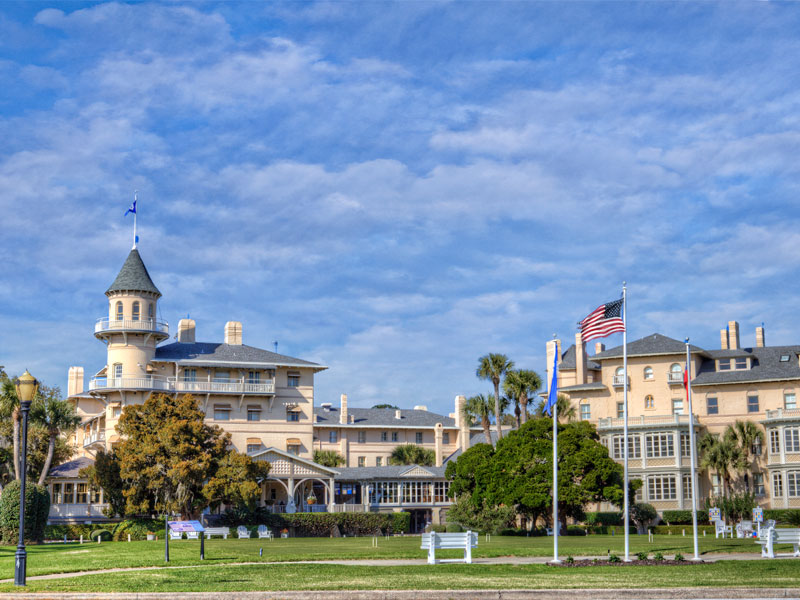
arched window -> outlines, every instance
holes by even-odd
[[[621,386],[625,383],[624,368],[621,366],[615,370],[615,373],[613,379],[613,384],[617,386]]]
[[[644,379],[647,380],[652,380],[654,377],[654,373],[652,367],[648,366],[646,366],[643,371]]]
[[[123,320],[123,303],[119,300],[116,304],[116,320],[120,321]]]
[[[140,304],[137,300],[133,303],[132,316],[132,320],[134,321],[138,321],[140,317]]]
[[[681,364],[677,363],[673,363],[670,367],[668,378],[668,382],[671,384],[675,384],[683,382],[683,368]]]
[[[651,395],[647,395],[644,400],[644,408],[647,409],[654,409],[655,407],[654,401],[654,397]]]
[[[683,369],[682,365],[678,363],[675,363],[671,365],[670,370],[671,373],[675,373],[682,374],[683,370]]]
[[[113,365],[113,375],[114,379],[121,379],[123,374],[122,368],[123,370],[123,368],[122,364],[118,363],[117,363]]]
[[[148,316],[151,320],[152,319],[154,318],[154,305],[153,303],[149,303],[148,308]]]
[[[615,374],[616,376],[620,376],[623,375],[624,371],[624,368],[621,366],[616,369]]]

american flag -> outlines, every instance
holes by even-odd
[[[587,342],[593,339],[607,337],[613,333],[626,331],[622,317],[623,300],[619,299],[602,305],[593,311],[579,323],[583,342]]]

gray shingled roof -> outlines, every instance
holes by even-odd
[[[597,391],[607,390],[606,386],[599,382],[595,382],[593,383],[579,384],[575,385],[562,387],[558,388],[558,392],[565,391],[563,392],[576,391],[582,391],[599,390]]]
[[[161,294],[153,282],[136,248],[133,248],[124,263],[118,275],[106,292],[107,295],[113,292],[120,291],[138,291],[151,292],[161,296]]]
[[[562,355],[561,362],[558,367],[561,369],[577,369],[576,360],[576,347],[573,343]],[[598,363],[594,362],[589,358],[587,361],[587,369],[601,369],[601,367]]]
[[[486,443],[486,437],[484,433],[480,432],[470,436],[470,448],[481,443]],[[451,461],[457,460],[462,453],[461,449],[459,448],[443,460],[444,465]],[[496,446],[497,438],[496,430],[492,429],[490,432],[491,443]],[[507,434],[510,430],[504,428],[504,434]]]
[[[75,478],[79,476],[79,471],[85,467],[92,466],[95,461],[86,457],[81,457],[64,463],[51,469],[48,475],[49,478]]]
[[[175,342],[157,347],[154,360],[161,361],[204,364],[217,363],[229,363],[233,365],[240,364],[310,367],[314,367],[320,370],[327,368],[321,365],[301,359],[283,355],[246,345],[200,342],[192,343]]]
[[[638,356],[677,354],[685,355],[686,348],[685,343],[657,333],[655,333],[627,344],[629,357]],[[592,356],[593,360],[602,360],[614,358],[618,358],[623,356],[623,346],[621,345]],[[704,349],[690,344],[690,352],[695,353],[708,354]]]
[[[390,465],[378,467],[359,467],[337,468],[338,474],[333,478],[340,481],[365,480],[391,479],[402,478],[403,473],[415,467],[417,465],[405,465],[399,466]],[[445,466],[438,467],[430,466],[420,466],[419,468],[424,469],[432,473],[434,478],[444,478]],[[421,476],[410,476],[409,479],[417,479]]]
[[[704,361],[697,375],[692,382],[693,386],[741,383],[755,381],[776,380],[774,381],[800,379],[800,366],[797,361],[800,353],[800,345],[782,346],[747,348],[741,350],[745,354],[736,354],[736,356],[752,356],[752,368],[745,370],[716,371],[714,358],[724,358],[730,356],[729,351],[714,351],[708,352],[712,359]],[[789,360],[785,362],[780,362],[781,355],[789,355]]]
[[[353,422],[343,426],[356,427],[361,426],[412,427],[432,427],[437,423],[441,423],[445,427],[455,427],[455,419],[424,410],[401,410],[401,419],[395,419],[395,409],[348,408],[348,415],[352,415]],[[317,417],[316,425],[339,425],[340,411],[338,407],[332,407],[328,410],[316,405],[313,412]]]

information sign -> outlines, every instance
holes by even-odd
[[[722,520],[721,519],[721,512],[719,508],[710,508],[709,511],[709,521],[713,523],[713,522]]]
[[[168,521],[168,525],[171,531],[184,533],[185,532],[203,532],[204,528],[200,522],[195,520],[193,521]]]
[[[753,522],[760,523],[764,521],[763,514],[763,507],[756,507],[752,509],[752,518]]]

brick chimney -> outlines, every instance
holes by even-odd
[[[340,424],[348,424],[348,417],[347,394],[341,394],[340,399]]]
[[[74,366],[69,368],[68,373],[68,397],[71,396],[82,393],[84,390],[84,367]]]
[[[763,325],[756,328],[756,347],[765,347],[765,329]]]
[[[224,343],[231,345],[242,345],[242,322],[230,321],[226,323],[224,331]]]
[[[587,380],[586,361],[587,362],[585,350],[580,331],[575,334],[576,360],[576,378],[577,384],[585,384]]]
[[[463,408],[466,402],[465,396],[461,395],[455,397],[456,423],[459,429],[459,446],[462,452],[464,452],[469,449],[470,439],[470,432],[468,423],[463,416]]]
[[[178,324],[178,342],[185,343],[195,343],[195,336],[196,324],[194,320],[190,319],[181,319]]]
[[[723,351],[729,349],[728,336],[728,329],[720,329],[720,347]]]
[[[596,342],[595,347],[595,354],[598,354],[602,352],[606,349],[604,344],[600,342]]]
[[[443,461],[443,450],[442,446],[443,440],[443,423],[436,423],[434,432],[435,436],[435,466],[440,467]]]
[[[729,349],[735,350],[740,348],[739,323],[736,321],[729,321],[728,325],[728,329],[729,333],[728,335]]]

